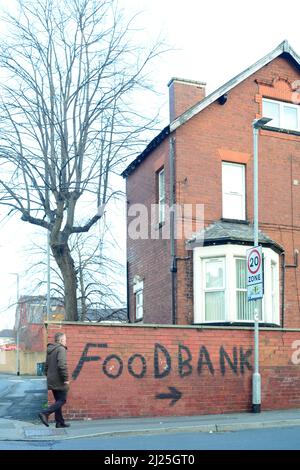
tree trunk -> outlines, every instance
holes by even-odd
[[[80,285],[80,289],[81,309],[81,321],[85,321],[87,313],[87,309],[85,292],[85,288],[84,284],[83,273],[81,257],[80,252],[79,251],[79,270],[78,274]]]
[[[56,243],[51,242],[51,249],[54,257],[58,265],[60,270],[63,277],[64,284],[65,308],[65,321],[78,321],[77,298],[77,281],[75,267],[74,262],[69,249],[68,242],[65,242]]]

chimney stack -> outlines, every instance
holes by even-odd
[[[174,120],[188,109],[200,101],[205,97],[205,89],[206,83],[198,81],[190,80],[179,78],[173,77],[168,84],[169,90],[169,98],[170,120],[171,123]]]

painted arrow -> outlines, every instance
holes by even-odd
[[[174,387],[168,387],[170,391],[170,393],[164,393],[158,394],[156,395],[156,399],[171,399],[169,406],[173,406],[182,396],[182,393]]]

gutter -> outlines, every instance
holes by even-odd
[[[122,178],[127,178],[147,157],[152,151],[156,149],[161,142],[165,140],[165,139],[170,133],[170,126],[168,125],[151,141],[141,154],[138,155],[128,166],[121,174]]]

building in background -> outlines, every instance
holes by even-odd
[[[4,351],[13,350],[16,348],[14,335],[14,331],[9,329],[4,329],[0,331],[0,350]]]
[[[51,297],[50,302],[50,315],[47,319],[47,300],[46,296],[27,296],[25,295],[20,297],[16,311],[14,331],[14,336],[17,337],[17,330],[19,333],[19,344],[20,350],[39,352],[45,350],[46,346],[45,341],[45,330],[44,325],[47,320],[52,321],[64,321],[65,313],[63,299],[59,298]],[[79,309],[79,321],[92,322],[127,322],[127,308],[101,309],[88,307],[86,316],[82,319]]]

